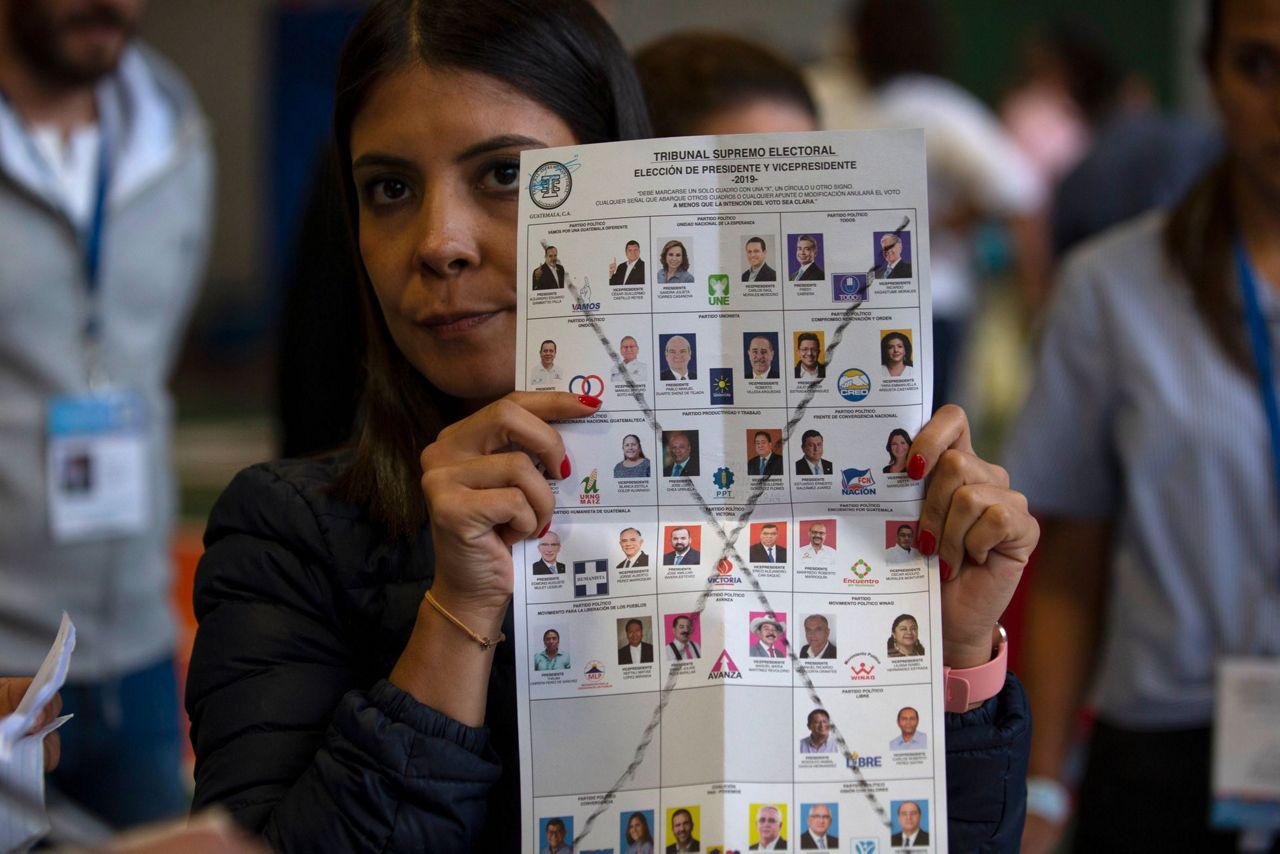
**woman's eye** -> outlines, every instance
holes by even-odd
[[[1236,64],[1245,77],[1255,84],[1264,85],[1274,85],[1280,78],[1280,57],[1273,52],[1265,49],[1254,48],[1240,52],[1236,58]]]
[[[513,189],[519,180],[519,163],[516,159],[497,163],[489,168],[484,177],[484,183],[489,189],[506,190]]]
[[[408,185],[404,182],[393,179],[382,179],[375,182],[371,188],[371,197],[374,204],[385,203],[393,203],[401,200],[408,195]]]

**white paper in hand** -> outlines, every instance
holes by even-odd
[[[14,712],[0,720],[0,851],[25,850],[48,831],[49,825],[44,810],[44,764],[43,739],[72,717],[68,715],[56,719],[34,733],[29,732],[43,709],[64,684],[71,654],[75,645],[75,628],[64,611],[56,639],[33,681]]]

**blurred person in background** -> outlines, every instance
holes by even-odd
[[[169,546],[175,491],[169,458],[172,406],[166,386],[203,270],[210,236],[213,162],[204,117],[185,83],[167,63],[132,38],[144,5],[143,0],[0,0],[0,591],[0,672],[36,672],[65,608],[80,631],[62,701],[75,720],[61,731],[63,760],[51,779],[55,788],[117,827],[156,819],[185,810],[187,798],[181,775]],[[71,496],[46,462],[59,440],[48,425],[69,423],[85,435],[80,457],[89,476]],[[109,443],[126,444],[131,455],[111,461]]]
[[[1280,334],[1280,0],[1208,0],[1204,59],[1226,139],[1226,154],[1168,214],[1152,212],[1080,246],[1065,262],[1045,329],[1038,378],[1011,442],[1009,469],[1043,522],[1044,533],[1029,598],[1025,673],[1036,711],[1025,852],[1052,851],[1070,815],[1070,801],[1063,783],[1078,712],[1088,697],[1097,716],[1078,796],[1074,850],[1237,851],[1237,834],[1209,830],[1211,739],[1215,671],[1224,655],[1280,655],[1280,525],[1280,425],[1267,417],[1277,391],[1266,371]]]
[[[930,270],[933,303],[934,407],[965,397],[955,373],[963,356],[968,325],[979,304],[981,285],[973,243],[975,226],[992,221],[1009,229],[1017,272],[1028,308],[1033,310],[1044,288],[1048,259],[1043,216],[1046,192],[1036,172],[988,108],[975,97],[945,78],[947,64],[946,23],[936,0],[858,0],[849,4],[846,20],[855,73],[868,88],[866,102],[851,113],[844,104],[819,105],[824,115],[843,116],[855,125],[924,128],[926,141],[931,243]],[[829,84],[819,90],[841,98],[849,89]]]
[[[1047,169],[1054,187],[1049,219],[1053,256],[1060,259],[1071,247],[1110,227],[1154,207],[1167,208],[1180,199],[1222,150],[1215,132],[1184,117],[1165,115],[1158,109],[1146,81],[1126,69],[1101,32],[1090,20],[1072,19],[1052,25],[1028,44],[1025,79],[1006,103],[1003,113],[1021,142],[1034,146],[1053,145],[1054,128],[1058,128],[1059,147]],[[1049,116],[1048,101],[1057,103],[1056,121]]]
[[[654,126],[654,137],[715,134],[800,131],[817,130],[816,108],[799,69],[767,47],[733,35],[696,30],[668,35],[638,50],[633,57]]]

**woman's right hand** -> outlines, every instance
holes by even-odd
[[[550,522],[555,500],[536,459],[550,476],[563,479],[571,473],[561,436],[546,421],[589,416],[599,409],[599,400],[563,392],[514,392],[444,429],[421,454],[422,482],[436,558],[436,573],[432,594],[453,612],[500,619],[513,592],[511,545],[541,533]]]

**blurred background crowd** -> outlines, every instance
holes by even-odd
[[[922,127],[927,131],[938,403],[958,402],[970,413],[976,444],[989,459],[1002,460],[1011,446],[1014,487],[1029,492],[1034,510],[1075,518],[1075,508],[1092,501],[1115,512],[1084,532],[1082,560],[1142,560],[1122,550],[1133,523],[1118,496],[1129,476],[1105,418],[1131,405],[1121,388],[1077,431],[1096,430],[1092,447],[1079,441],[1081,460],[1125,472],[1100,479],[1096,495],[1084,485],[1068,496],[1019,482],[1019,476],[1054,478],[1034,436],[1049,436],[1058,411],[1104,395],[1071,378],[1086,374],[1089,340],[1122,329],[1083,284],[1077,328],[1054,332],[1054,291],[1066,281],[1105,275],[1097,255],[1070,254],[1146,211],[1172,209],[1221,160],[1225,147],[1201,48],[1211,5],[1202,0],[603,0],[597,4],[637,59],[659,135],[758,129]],[[53,10],[106,8],[136,23],[138,35],[188,84],[191,109],[203,111],[209,159],[189,177],[193,206],[208,206],[208,222],[191,223],[196,244],[179,273],[199,279],[198,288],[162,310],[173,347],[159,346],[147,358],[160,396],[167,381],[173,400],[172,469],[176,472],[177,501],[171,540],[167,538],[178,691],[194,625],[191,581],[211,503],[242,466],[283,455],[308,455],[341,444],[350,434],[361,382],[360,333],[350,252],[328,144],[336,61],[346,33],[368,4],[338,0],[0,0],[7,27],[0,36],[19,38],[16,20],[42,6]],[[1097,661],[1103,615],[1065,630],[1063,654],[1079,655],[1063,689],[1045,688],[1028,672],[1029,653],[1043,664],[1053,641],[1028,637],[1028,615],[1071,612],[1048,592],[1038,605],[1032,599],[1040,569],[1032,569],[1007,618],[1013,669],[1026,678],[1038,724],[1044,715],[1055,744],[1036,746],[1031,771],[1044,785],[1032,796],[1032,822],[1045,821],[1045,851],[1080,797],[1090,715],[1076,713]],[[40,599],[16,581],[21,551],[0,546],[0,632],[31,635],[30,650],[53,635],[24,617]],[[93,767],[73,760],[62,772],[69,791],[115,825],[156,818],[183,806],[133,791],[134,804],[100,802],[73,779]],[[1193,582],[1171,580],[1178,618],[1215,623],[1232,602],[1213,599],[1201,603]],[[1162,718],[1162,727],[1181,732],[1204,730],[1210,705],[1204,696],[1191,697]],[[1114,690],[1100,699],[1124,749],[1135,748],[1124,727],[1144,728],[1125,705],[1144,701]],[[1273,486],[1266,465],[1258,483],[1242,485],[1233,501],[1257,503],[1265,526],[1275,527]],[[1045,335],[1060,375],[1038,390],[1035,411],[1021,417],[1023,405],[1037,378],[1036,348]],[[1133,335],[1159,339],[1177,321],[1150,317],[1134,306]],[[108,733],[121,713],[109,694],[81,700],[97,708]],[[1102,604],[1110,575],[1071,570]],[[16,347],[0,338],[0,381],[19,370]],[[29,674],[40,658],[0,655],[4,669]],[[1207,776],[1207,742],[1158,747],[1183,757],[1198,750]],[[1276,3],[1235,0],[1276,26]],[[13,290],[4,275],[21,275],[0,257],[0,312]],[[1266,71],[1274,122],[1279,57]],[[41,62],[38,51],[12,53],[0,63]],[[103,664],[91,683],[122,678],[122,671]],[[1046,525],[1046,543],[1080,531]],[[1137,603],[1162,600],[1161,592],[1126,591]],[[20,250],[0,226],[0,256]],[[1264,460],[1266,432],[1255,424],[1257,461]],[[3,441],[7,388],[0,383],[0,441]],[[1142,370],[1115,363],[1092,376]],[[1246,359],[1240,381],[1247,399],[1253,393]],[[1273,628],[1250,638],[1265,653]],[[1059,296],[1057,314],[1072,314],[1072,300]],[[1113,251],[1127,258],[1140,241]],[[92,223],[92,198],[79,206]],[[1171,466],[1170,459],[1144,461],[1150,467]],[[1162,481],[1150,485],[1153,494],[1172,488]]]

